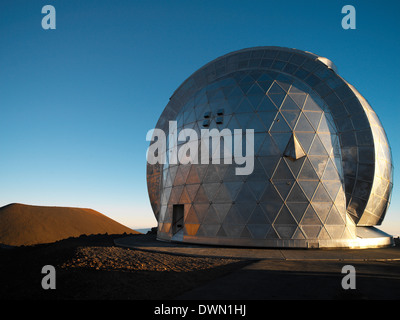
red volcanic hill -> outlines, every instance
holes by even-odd
[[[121,234],[125,233],[132,234],[140,233],[131,229],[92,209],[65,207],[36,206],[13,203],[0,208],[0,244],[16,246],[49,243],[64,239],[71,237],[78,237],[82,235],[103,234]]]

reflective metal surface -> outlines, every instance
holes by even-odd
[[[168,132],[168,121],[177,120],[177,131],[187,128],[194,129],[200,138],[200,129],[254,129],[254,172],[246,176],[235,175],[235,164],[163,164],[147,165],[147,177],[150,200],[158,223],[158,239],[213,244],[276,247],[356,247],[358,226],[380,225],[389,204],[392,185],[392,169],[390,148],[384,131],[377,116],[364,98],[334,71],[336,67],[327,59],[300,50],[275,47],[257,47],[234,52],[212,61],[190,76],[174,93],[155,127]],[[184,223],[180,232],[174,234],[172,226],[174,205],[184,204]]]

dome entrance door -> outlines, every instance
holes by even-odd
[[[184,223],[184,205],[182,204],[176,204],[178,205],[173,205],[173,220],[172,231],[173,235],[183,229]]]

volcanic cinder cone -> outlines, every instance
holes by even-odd
[[[64,207],[36,206],[13,203],[0,208],[0,243],[2,244],[15,246],[40,244],[53,242],[71,237],[78,237],[82,235],[101,234],[109,233],[107,234],[139,233],[92,209]]]

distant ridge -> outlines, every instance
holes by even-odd
[[[37,206],[15,203],[0,207],[0,244],[15,246],[30,245],[49,243],[64,239],[71,237],[79,237],[80,235],[103,234],[121,234],[125,233],[132,234],[140,233],[123,225],[108,217],[101,213],[91,209],[67,207],[45,206]]]

